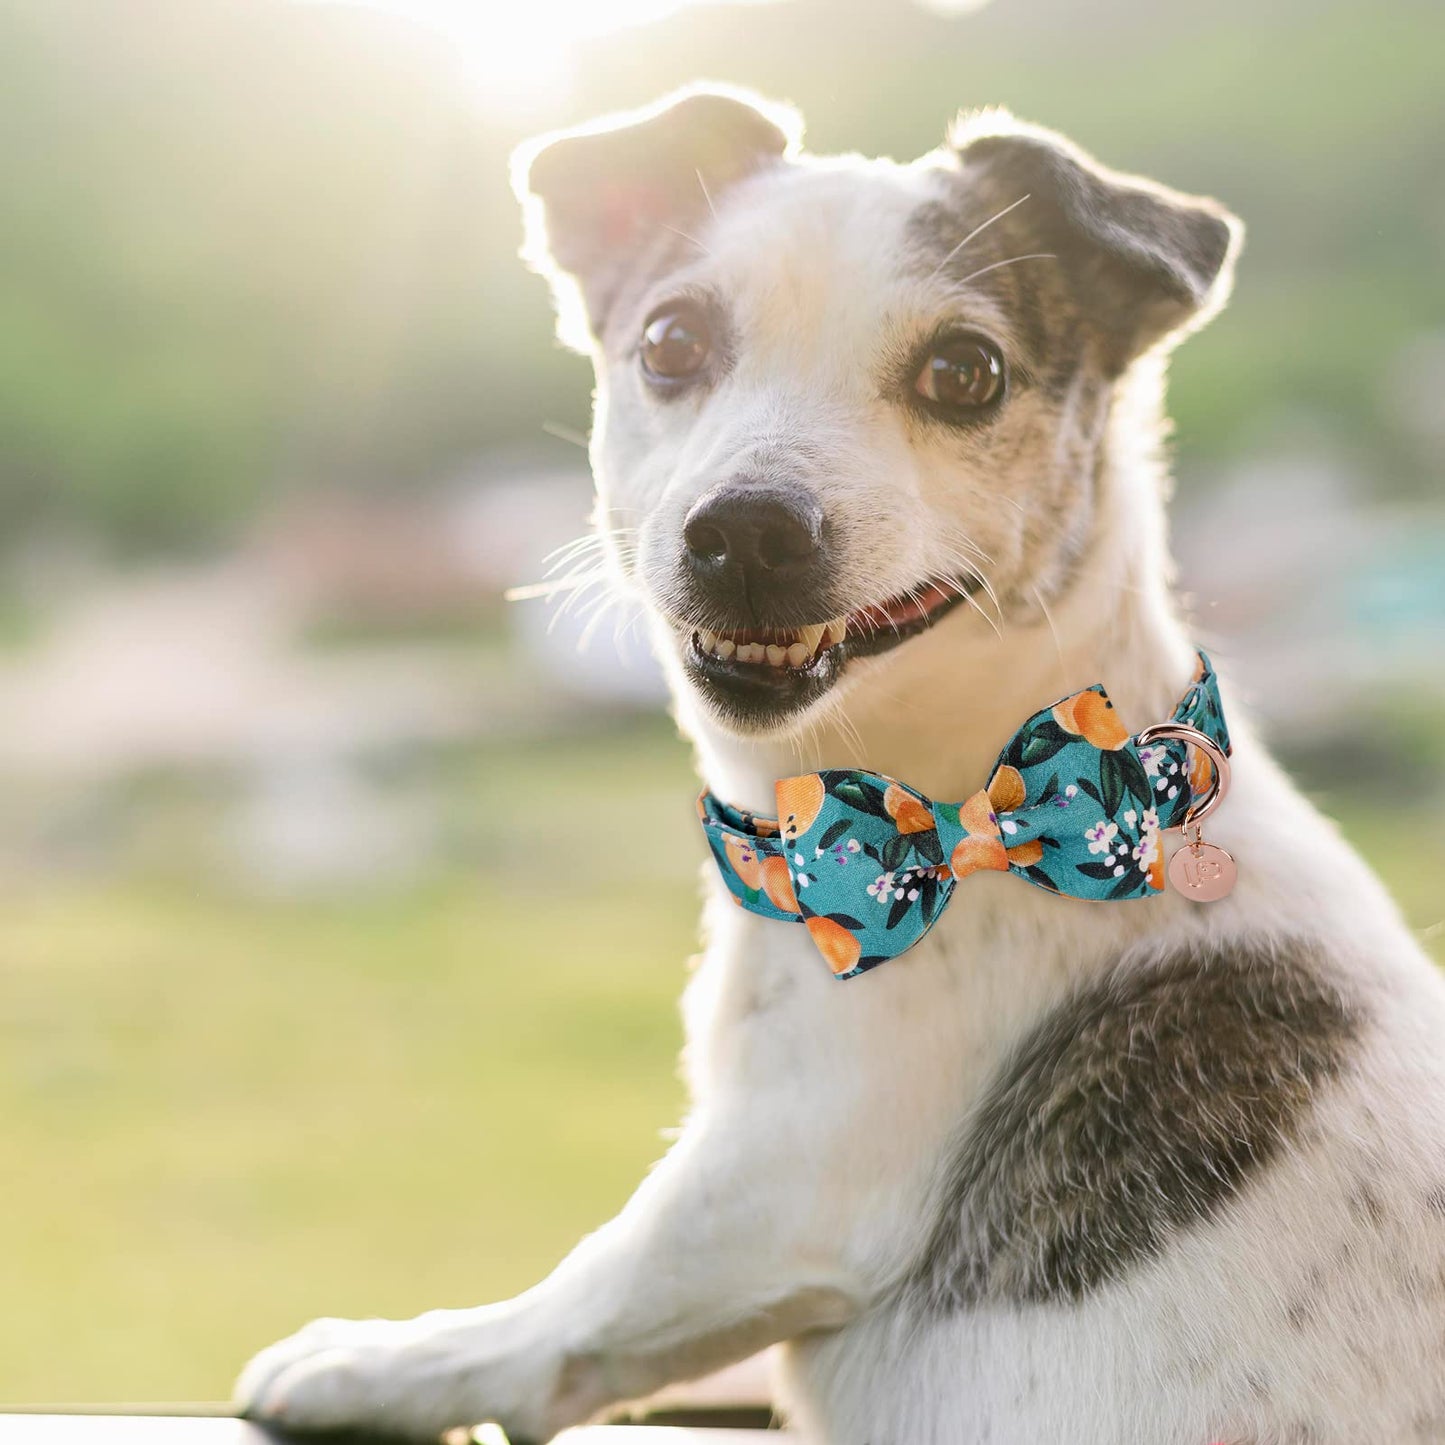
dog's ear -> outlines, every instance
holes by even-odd
[[[949,137],[964,173],[987,180],[989,192],[1005,203],[1027,195],[1015,214],[1037,249],[1057,256],[1080,314],[1101,334],[1105,365],[1119,372],[1138,355],[1168,338],[1172,341],[1203,324],[1226,301],[1244,228],[1239,220],[1214,200],[1182,194],[1144,179],[1108,170],[1061,136],[994,111],[961,117]]]
[[[748,173],[796,148],[801,138],[801,121],[795,112],[736,91],[710,88],[679,92],[643,110],[607,118],[584,127],[545,135],[520,147],[513,158],[514,185],[525,212],[528,232],[523,255],[552,282],[559,309],[559,329],[564,339],[585,347],[576,323],[598,336],[622,282],[635,267],[678,242],[680,233],[706,215],[724,189]]]

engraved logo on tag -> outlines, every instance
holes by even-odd
[[[1175,852],[1168,865],[1168,878],[1173,888],[1187,898],[1199,902],[1214,901],[1229,895],[1235,884],[1238,870],[1232,857],[1223,847],[1202,841],[1187,843]]]

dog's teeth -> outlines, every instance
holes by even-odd
[[[786,631],[775,630],[771,633],[772,641],[743,642],[708,629],[698,629],[695,634],[696,644],[703,653],[740,664],[766,664],[776,668],[802,668],[809,664],[822,648],[832,646],[846,635],[846,625],[844,619],[836,619],[827,623],[813,624]]]

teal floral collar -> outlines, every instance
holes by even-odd
[[[1095,901],[1152,897],[1165,887],[1161,832],[1202,816],[1200,799],[1216,800],[1223,780],[1204,743],[1227,755],[1230,745],[1214,670],[1201,652],[1194,678],[1173,715],[1173,724],[1129,736],[1101,685],[1073,694],[1030,718],[1003,749],[987,787],[960,804],[935,802],[892,778],[856,769],[831,769],[777,781],[777,819],[761,818],[704,793],[697,804],[709,844],[728,890],[741,906],[764,917],[804,924],[837,978],[852,978],[906,951],[933,926],[958,880],[980,869],[1012,872],[1049,891]],[[1205,736],[1196,747],[1176,735],[1192,730]]]

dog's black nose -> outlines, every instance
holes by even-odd
[[[709,491],[693,506],[684,523],[683,536],[693,577],[720,601],[736,597],[751,609],[771,599],[769,593],[803,580],[818,561],[823,547],[823,511],[817,500],[805,489],[729,483]]]

